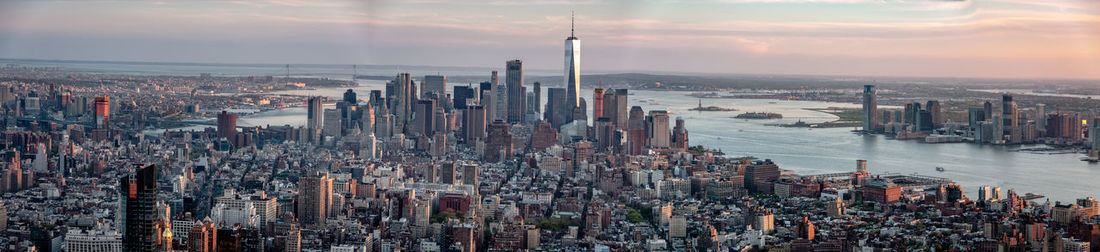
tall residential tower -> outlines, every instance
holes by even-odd
[[[863,93],[863,130],[866,132],[871,132],[875,131],[878,127],[877,112],[877,92],[874,88],[874,85],[865,85]]]

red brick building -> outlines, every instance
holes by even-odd
[[[899,201],[901,194],[901,187],[891,182],[885,181],[874,181],[866,184],[863,188],[863,195],[865,200],[884,203],[889,203]]]

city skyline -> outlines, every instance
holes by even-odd
[[[1066,78],[1100,79],[1100,52],[1093,43],[1100,39],[1100,9],[1096,2],[1072,1],[1055,3],[1009,0],[981,1],[738,0],[635,3],[612,1],[538,1],[525,4],[502,2],[365,2],[243,1],[222,3],[162,2],[4,2],[0,12],[0,58],[228,63],[373,64],[497,67],[504,59],[522,59],[529,69],[559,69],[560,53],[552,48],[568,31],[570,11],[576,10],[576,37],[586,37],[586,72],[679,72],[729,74],[788,74],[935,77]]]
[[[1064,44],[1029,52],[1038,41],[1089,41],[1097,34],[1032,29],[1043,23],[1093,24],[1090,1],[1077,6],[1016,0],[966,1],[916,0],[749,0],[650,2],[603,1],[457,2],[321,2],[290,0],[222,2],[0,2],[0,82],[0,126],[4,126],[0,165],[0,244],[10,251],[329,251],[333,252],[616,251],[1100,251],[1100,202],[1094,198],[1100,179],[1100,86],[1088,81],[964,79],[958,73],[1007,77],[1074,73],[1097,62],[1092,46]],[[450,69],[469,74],[346,64],[303,66],[277,65],[102,62],[129,56],[216,59],[368,60],[390,64],[405,62],[495,62],[493,68]],[[928,12],[1018,10],[1046,6],[1080,19],[1053,21],[1010,11],[1000,18],[972,17],[951,28],[942,21],[923,23]],[[853,71],[858,75],[935,73],[952,78],[788,77],[783,71]],[[90,61],[3,59],[12,52],[32,54],[46,52],[84,54]],[[662,69],[641,71],[719,71],[715,74],[603,74],[599,67]],[[21,45],[52,33],[80,36],[114,36],[115,43],[78,38]],[[980,65],[944,59],[920,66],[920,62],[957,49],[957,57],[999,61]],[[789,48],[829,51],[828,61],[814,66]],[[906,50],[906,43],[924,40],[943,42],[937,50]],[[731,35],[746,19],[759,23],[755,34]],[[568,20],[547,18],[545,25],[516,21],[549,17],[569,7]],[[499,56],[510,51],[539,52],[554,49],[554,56]],[[767,72],[757,76],[724,76],[730,69]],[[39,35],[8,39],[11,26]],[[1029,69],[1013,65],[1037,55],[1053,62],[1028,62]],[[922,68],[900,68],[890,57],[900,57]],[[340,28],[361,27],[365,33],[329,34]],[[177,37],[164,45],[142,40],[160,36]],[[242,28],[242,20],[282,20]],[[853,39],[852,51],[820,43],[839,43]],[[874,68],[850,63],[869,54]],[[585,37],[585,69],[580,66],[580,38]],[[449,19],[418,13],[463,13]],[[987,58],[983,53],[1003,51],[1009,58]],[[556,28],[561,20],[569,22],[568,36]],[[600,16],[573,15],[577,7]],[[544,64],[555,73],[537,76]],[[977,22],[973,31],[950,35]]]

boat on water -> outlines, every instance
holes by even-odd
[[[946,170],[942,167],[938,167],[940,166],[936,167],[936,171],[940,172],[944,172]]]

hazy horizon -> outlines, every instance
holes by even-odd
[[[364,2],[271,0],[222,2],[68,1],[0,1],[0,58],[50,60],[227,64],[273,64],[374,65],[487,68],[500,68],[510,59],[522,59],[527,69],[552,72],[562,70],[563,39],[569,35],[569,11],[576,11],[577,35],[582,41],[581,74],[636,73],[739,75],[778,75],[1024,79],[1100,79],[1100,2],[1082,0],[1058,2],[1010,0],[972,1],[925,0],[787,0],[661,1],[637,3],[626,1],[541,1],[519,2],[477,1],[370,1]]]

